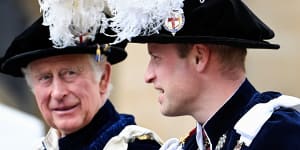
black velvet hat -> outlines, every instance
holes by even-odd
[[[247,48],[279,49],[279,44],[272,44],[266,41],[274,37],[274,32],[257,17],[241,0],[184,0],[183,13],[184,18],[177,17],[169,18],[161,29],[158,34],[154,34],[150,36],[138,36],[131,39],[131,42],[140,43],[148,43],[152,42],[159,43],[210,43],[228,45]],[[180,29],[179,25],[183,25],[184,26]],[[169,32],[173,30],[175,33]]]
[[[110,49],[104,51],[104,45],[101,45],[102,44],[106,44],[111,42],[115,39],[103,35],[97,34],[95,40],[98,43],[89,41],[83,43],[76,46],[71,46],[63,48],[54,48],[51,40],[49,40],[50,35],[49,31],[49,27],[42,25],[43,17],[41,17],[35,22],[21,34],[15,38],[7,50],[5,54],[0,60],[0,72],[11,75],[17,77],[23,77],[23,73],[21,72],[21,68],[27,66],[31,62],[37,59],[53,56],[67,54],[83,54],[85,53],[96,54],[97,44],[100,44],[100,45],[101,53],[107,56],[107,60],[112,64],[115,64],[125,59],[127,56],[125,49],[127,42],[119,43],[121,44],[111,46]]]

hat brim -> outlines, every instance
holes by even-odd
[[[277,44],[272,44],[266,41],[256,41],[244,39],[234,38],[225,37],[213,36],[194,36],[196,35],[190,36],[174,36],[167,34],[153,34],[155,35],[147,36],[138,36],[131,39],[132,44],[133,43],[163,43],[161,44],[170,43],[208,43],[217,44],[228,45],[237,47],[248,48],[252,48],[271,49],[278,49],[281,47]]]
[[[16,55],[6,59],[2,59],[1,62],[2,60],[1,72],[17,77],[22,77],[24,76],[21,70],[21,68],[25,67],[31,62],[38,59],[54,56],[60,55],[73,54],[96,54],[97,45],[92,45],[94,46],[84,46],[86,47],[77,46],[67,47],[62,49],[52,48],[44,49],[40,49],[23,53],[19,54]],[[115,64],[123,60],[127,57],[127,53],[121,48],[120,48],[112,46],[108,52],[104,52],[107,57],[107,61],[111,64]]]

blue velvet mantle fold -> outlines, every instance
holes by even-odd
[[[227,136],[226,141],[223,145],[222,150],[233,150],[237,143],[240,137],[240,135],[233,129],[238,120],[253,106],[258,103],[265,103],[281,95],[281,93],[269,91],[269,92],[260,93],[252,86],[250,82],[246,79],[237,91],[211,118],[206,123],[203,127],[211,141],[213,149],[214,150],[218,143],[220,137],[224,134]],[[249,147],[242,145],[241,150],[300,150],[300,114],[298,111],[291,108],[281,108],[276,110],[263,126],[260,131],[254,139]],[[186,141],[184,145],[184,150],[197,150],[196,138],[194,133]]]
[[[78,131],[74,133],[70,134],[63,138],[59,139],[59,149],[62,150],[102,150],[108,141],[113,137],[117,135],[128,125],[134,125],[135,123],[134,117],[131,115],[123,114],[119,114],[109,100],[108,100],[102,108],[98,112],[93,119],[90,124]],[[133,149],[140,148],[150,150],[155,150],[159,149],[160,145],[154,141],[147,140],[143,141],[137,140],[129,144],[128,149],[135,150]]]

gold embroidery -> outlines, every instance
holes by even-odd
[[[185,144],[186,140],[190,137],[195,134],[196,130],[196,128],[195,128],[189,132],[189,134],[184,137],[181,137],[180,140],[180,144],[183,145]]]
[[[142,135],[141,135],[137,137],[137,139],[142,140],[151,140],[152,138],[150,135],[146,134]]]
[[[211,144],[210,143],[207,135],[205,131],[202,129],[203,142],[203,146],[205,150],[210,150],[211,148],[210,149]]]
[[[204,149],[206,150],[210,150],[210,143],[208,139],[206,137],[203,142]]]

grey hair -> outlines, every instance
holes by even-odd
[[[107,60],[105,56],[101,56],[101,60],[100,62],[96,62],[95,57],[95,55],[89,55],[88,58],[91,66],[94,73],[95,80],[97,83],[100,82],[102,75],[103,75],[104,67],[107,62]],[[31,65],[29,64],[25,67],[21,68],[22,73],[23,71],[24,77],[28,86],[29,86],[31,90],[32,92],[32,83],[31,70],[30,72]],[[108,98],[111,92],[112,88],[112,84],[110,83],[109,83],[107,92],[106,92],[104,96],[106,100]]]
[[[89,60],[92,68],[94,72],[95,78],[95,79],[97,83],[100,82],[101,78],[103,74],[104,66],[107,62],[107,57],[103,55],[101,55],[101,61],[99,62],[98,63],[95,59],[95,55],[89,55]],[[107,92],[106,93],[104,97],[105,97],[106,100],[109,96],[111,92],[112,88],[112,83],[109,83]]]

